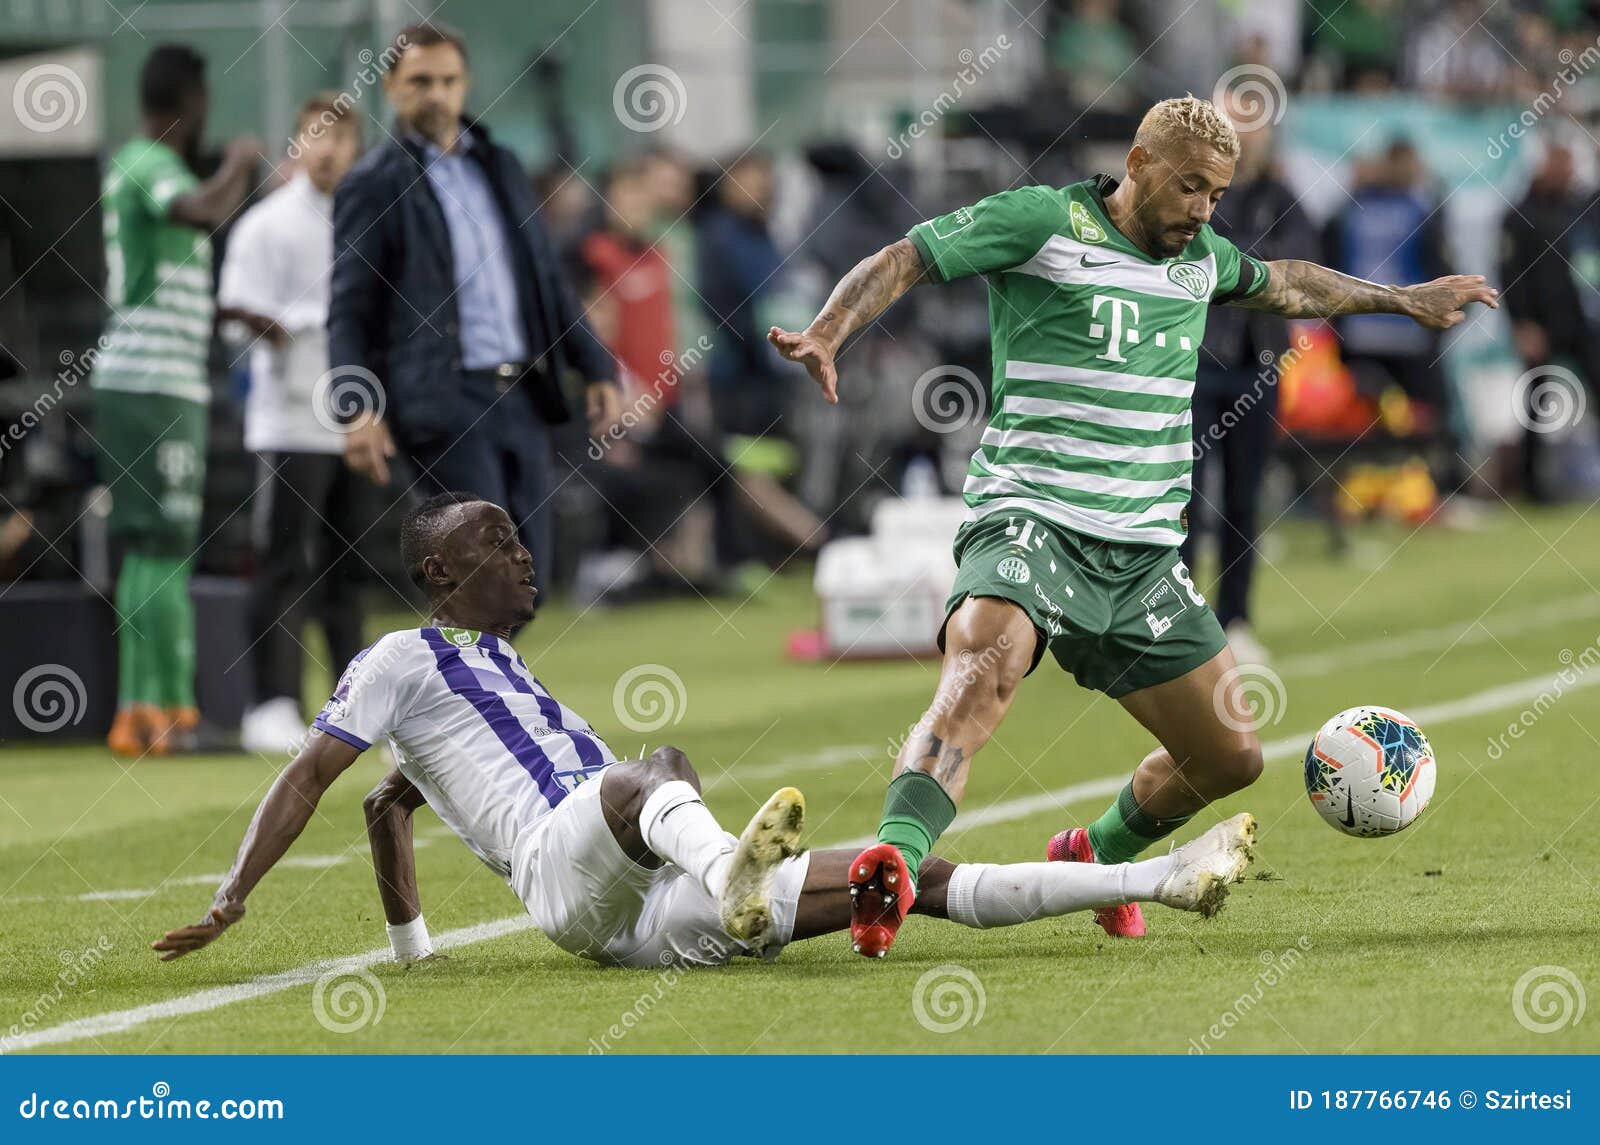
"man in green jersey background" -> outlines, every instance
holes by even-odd
[[[208,102],[203,59],[188,46],[162,45],[150,52],[140,75],[141,134],[110,156],[102,194],[110,314],[92,378],[102,483],[109,489],[111,535],[121,555],[116,592],[119,667],[118,710],[108,742],[117,754],[163,753],[180,748],[198,721],[194,697],[194,619],[187,585],[198,538],[205,467],[209,389],[206,361],[213,325],[211,235],[240,206],[248,191],[261,149],[254,138],[233,141],[215,175],[202,183],[190,168],[204,128]]]
[[[1208,219],[1232,179],[1240,145],[1232,125],[1208,102],[1191,96],[1155,104],[1137,129],[1121,180],[1104,174],[1066,187],[1031,186],[1006,191],[914,227],[907,237],[865,259],[843,278],[805,332],[770,331],[769,339],[784,356],[805,365],[829,402],[836,402],[836,355],[844,341],[917,283],[986,275],[992,345],[991,418],[965,479],[968,520],[956,536],[957,577],[940,640],[945,658],[935,699],[898,754],[877,839],[850,867],[854,949],[869,956],[885,954],[915,897],[914,872],[956,813],[974,754],[988,741],[1046,648],[1079,683],[1117,699],[1159,742],[1106,813],[1086,828],[1063,831],[1047,847],[1050,859],[1122,863],[1177,829],[1205,805],[1253,783],[1263,765],[1260,744],[1224,634],[1179,556],[1191,491],[1191,397],[1208,306],[1225,303],[1303,319],[1358,313],[1399,313],[1435,330],[1460,323],[1469,302],[1496,306],[1497,292],[1480,276],[1453,276],[1414,286],[1375,285],[1299,259],[1259,262],[1213,232]],[[1145,932],[1138,906],[1097,911],[1098,922],[1113,936]]]

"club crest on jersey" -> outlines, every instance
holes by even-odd
[[[1190,262],[1180,262],[1169,266],[1167,273],[1170,280],[1186,289],[1197,299],[1203,299],[1209,294],[1211,286],[1209,275],[1201,266]]]
[[[1032,577],[1025,561],[1018,557],[1005,557],[998,563],[996,572],[1003,579],[1019,585],[1027,584]]]
[[[1103,228],[1093,219],[1088,210],[1081,202],[1073,201],[1069,209],[1070,222],[1075,235],[1080,241],[1088,243],[1103,243],[1107,237]]]

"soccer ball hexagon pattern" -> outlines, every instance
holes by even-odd
[[[1426,736],[1411,719],[1396,711],[1378,706],[1359,706],[1342,711],[1327,721],[1313,738],[1305,754],[1305,786],[1313,806],[1330,825],[1347,834],[1363,837],[1386,836],[1404,829],[1418,818],[1434,794],[1437,770],[1433,750]]]

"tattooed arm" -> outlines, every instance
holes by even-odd
[[[924,278],[926,271],[920,255],[910,239],[901,239],[861,261],[839,281],[819,314],[803,332],[793,333],[772,326],[767,338],[786,359],[803,364],[830,404],[837,404],[837,372],[834,358],[847,336],[878,318],[890,305]]]
[[[1392,313],[1405,315],[1431,329],[1447,329],[1465,319],[1464,306],[1474,301],[1498,308],[1498,290],[1488,286],[1483,275],[1454,275],[1411,286],[1385,286],[1355,278],[1305,260],[1288,259],[1266,263],[1269,274],[1267,285],[1254,295],[1230,301],[1228,305],[1271,312],[1290,318],[1328,318],[1361,313]]]

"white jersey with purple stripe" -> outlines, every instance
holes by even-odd
[[[493,635],[465,629],[430,627],[389,633],[353,660],[313,726],[364,751],[382,737],[389,741],[401,772],[419,788],[443,821],[497,873],[510,875],[512,850],[518,836],[555,808],[577,785],[617,760],[607,745],[581,717],[555,700],[533,675],[509,643]]]

